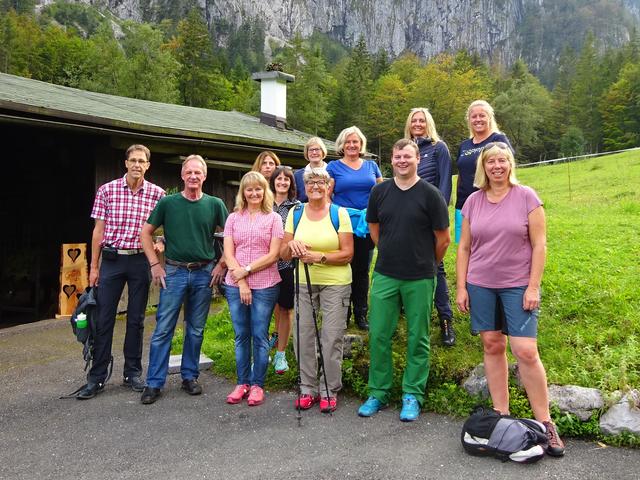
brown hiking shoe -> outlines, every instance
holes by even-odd
[[[558,433],[555,424],[550,421],[548,422],[543,422],[544,426],[545,426],[547,431],[548,445],[546,449],[547,454],[551,456],[559,457],[564,455],[565,451],[565,445]]]

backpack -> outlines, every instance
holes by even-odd
[[[461,435],[462,446],[468,454],[479,456],[493,456],[505,462],[511,460],[520,463],[535,463],[544,456],[547,443],[546,428],[542,423],[535,420],[516,418],[501,414],[494,410],[480,406],[475,408],[471,415],[464,423]]]
[[[337,233],[339,229],[339,206],[335,204],[331,203],[329,212],[331,221],[334,228]],[[303,211],[306,204],[297,204],[293,210],[293,224],[294,236],[302,216]]]

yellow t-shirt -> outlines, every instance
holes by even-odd
[[[305,212],[303,212],[294,235],[294,239],[302,242],[309,246],[311,250],[327,253],[339,251],[339,237],[331,221],[329,212],[322,220],[316,221],[309,220]],[[312,285],[349,285],[352,281],[351,264],[340,265],[314,264],[309,266],[310,280]],[[347,211],[343,208],[339,208],[338,214],[339,220],[339,233],[352,233],[351,221]],[[285,231],[294,234],[293,223],[293,209],[291,209],[286,220]],[[303,263],[301,261],[299,265],[300,284],[306,283]]]

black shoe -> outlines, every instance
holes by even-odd
[[[364,330],[369,330],[369,326],[367,322],[367,316],[365,315],[356,315],[355,320],[356,325],[359,329]]]
[[[442,340],[442,345],[450,347],[455,345],[456,338],[453,326],[452,319],[440,319],[440,324]]]
[[[93,398],[104,389],[104,385],[101,383],[95,383],[89,382],[77,393],[76,398],[79,400],[85,400]]]
[[[149,387],[145,387],[141,397],[141,404],[151,404],[155,402],[161,395],[161,390],[158,388]]]
[[[141,377],[137,376],[132,376],[130,377],[124,377],[122,384],[122,386],[128,387],[132,389],[133,391],[138,392],[142,392],[146,386],[145,382]]]
[[[186,380],[186,379],[182,381],[182,385],[181,388],[186,391],[189,395],[200,395],[202,392],[202,387],[198,384],[197,379],[192,379]]]

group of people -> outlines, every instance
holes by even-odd
[[[251,170],[241,178],[233,212],[229,216],[222,201],[201,191],[208,167],[200,155],[190,155],[182,165],[183,192],[169,196],[143,178],[151,156],[144,145],[132,145],[126,155],[127,175],[99,188],[95,200],[90,285],[99,285],[96,352],[86,385],[77,398],[90,399],[105,386],[116,307],[124,282],[130,282],[123,384],[142,393],[141,403],[155,403],[166,380],[171,339],[183,300],[186,326],[181,370],[183,390],[192,395],[199,394],[198,359],[213,284],[223,282],[234,330],[237,384],[226,399],[228,403],[262,404],[271,346],[275,346],[274,368],[277,374],[289,370],[285,352],[292,332],[300,371],[301,393],[295,401],[296,408],[307,409],[318,403],[322,412],[335,411],[342,382],[342,339],[351,316],[358,328],[369,331],[369,396],[357,413],[368,418],[387,406],[393,379],[392,340],[402,309],[407,323],[407,349],[400,420],[417,420],[424,401],[429,368],[431,312],[435,304],[444,346],[455,346],[456,339],[443,259],[450,243],[448,206],[452,191],[452,160],[447,145],[439,137],[431,113],[423,107],[410,110],[405,127],[405,137],[394,144],[391,155],[393,178],[384,181],[377,163],[365,159],[366,138],[357,126],[344,129],[336,140],[337,159],[326,164],[327,149],[321,138],[310,138],[303,150],[309,165],[296,171],[282,165],[275,152],[261,152]],[[536,418],[545,424],[549,439],[548,454],[564,455],[564,445],[550,419],[546,375],[537,350],[538,309],[546,249],[545,218],[541,200],[531,188],[520,185],[516,178],[513,146],[497,126],[492,106],[480,99],[467,108],[469,138],[461,143],[457,157],[458,177],[455,210],[455,239],[458,244],[455,303],[461,312],[471,314],[471,328],[483,342],[485,371],[494,408],[503,414],[509,414],[507,342],[518,361],[520,375]],[[142,327],[150,274],[162,286],[146,381],[141,376]],[[216,228],[224,228],[224,256],[216,259],[211,237]],[[164,228],[165,245],[153,244],[152,235],[159,226]],[[374,245],[378,252],[371,282],[369,272]],[[298,308],[299,323],[292,329],[294,305]],[[165,267],[158,260],[159,249],[165,249]],[[277,332],[268,336],[272,314]]]

